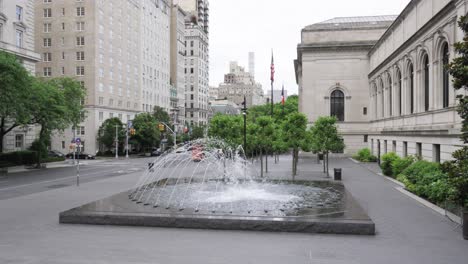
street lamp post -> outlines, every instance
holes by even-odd
[[[118,125],[116,125],[115,128],[116,128],[115,141],[115,158],[118,159],[118,142],[119,144],[118,139]]]
[[[176,138],[177,134],[176,133],[176,129],[172,130],[166,123],[162,122],[159,123],[163,124],[170,132],[172,132],[174,136],[173,137],[174,150],[176,147]]]
[[[246,125],[247,108],[246,101],[246,96],[244,96],[244,103],[243,101],[244,108],[242,109],[243,113],[244,123],[244,147],[243,145],[244,151],[244,156],[247,148],[246,133],[247,126]]]

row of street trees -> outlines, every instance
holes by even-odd
[[[15,55],[0,51],[0,153],[3,152],[3,137],[17,127],[29,125],[38,125],[40,128],[39,137],[33,145],[34,150],[38,151],[42,154],[47,153],[47,147],[50,143],[50,138],[53,131],[61,131],[73,125],[80,123],[84,117],[83,103],[85,99],[86,92],[79,82],[70,78],[58,78],[50,79],[36,78],[29,73],[19,61]]]
[[[139,152],[148,151],[152,148],[160,145],[162,137],[166,138],[170,147],[173,143],[173,135],[168,131],[159,131],[159,124],[163,123],[169,125],[173,130],[174,128],[173,123],[168,113],[162,108],[158,106],[155,106],[152,113],[143,113],[136,115],[132,123],[132,127],[136,133],[132,134],[129,134],[129,144],[134,145]],[[115,147],[116,134],[117,136],[119,144],[119,149],[123,151],[126,147],[126,124],[123,124],[119,118],[111,118],[106,120],[105,120],[99,129],[97,139],[100,145],[101,152],[110,151]],[[189,133],[179,134],[177,137],[177,142],[182,142],[203,137],[203,127],[194,126]]]
[[[298,112],[298,96],[290,96],[283,105],[279,103],[274,106],[273,115],[271,115],[271,105],[256,106],[249,109],[247,115],[247,127],[246,131],[247,143],[244,150],[247,156],[258,156],[260,159],[262,177],[264,171],[268,173],[268,155],[274,155],[276,162],[279,154],[285,153],[290,151],[292,155],[292,172],[293,176],[297,175],[297,168],[299,153],[300,151],[313,152],[328,157],[329,152],[338,152],[344,150],[344,144],[342,139],[338,134],[335,117],[321,117],[308,129],[308,121],[306,116]],[[208,132],[210,137],[218,138],[222,139],[234,147],[243,144],[244,129],[242,116],[236,116],[216,114],[211,121]],[[324,172],[328,172],[328,158],[324,163]]]

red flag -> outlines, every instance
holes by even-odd
[[[284,107],[285,102],[284,89],[284,85],[283,83],[281,97],[281,102]]]
[[[271,81],[274,82],[275,67],[274,64],[273,52],[272,51],[271,66]]]

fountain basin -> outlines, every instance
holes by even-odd
[[[129,194],[135,194],[133,190],[125,192],[60,213],[59,218],[60,223],[77,224],[112,225],[156,227],[231,230],[316,233],[368,235],[375,235],[375,225],[369,217],[345,188],[342,183],[325,181],[319,182],[306,181],[300,182],[283,181],[279,182],[257,183],[265,193],[252,189],[257,194],[252,198],[250,192],[243,192],[238,195],[230,195],[231,191],[225,185],[226,191],[222,192],[216,188],[216,193],[210,195],[201,190],[203,195],[197,194],[198,199],[191,198],[190,192],[186,193],[185,184],[178,184],[177,189],[165,188],[158,197],[158,189],[153,195],[141,200],[129,199]],[[174,199],[178,202],[171,203],[168,198],[173,199],[179,195],[184,199]],[[317,202],[318,197],[327,203]],[[218,180],[211,183],[217,187]],[[210,183],[203,186],[209,190]],[[302,188],[303,192],[298,192],[296,188]],[[195,188],[197,184],[189,181]],[[164,182],[172,187],[171,182]],[[289,190],[293,193],[288,193],[283,190]],[[213,199],[218,202],[212,204]],[[251,199],[246,202],[242,199]]]

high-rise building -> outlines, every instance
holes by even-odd
[[[31,74],[35,74],[36,70],[35,64],[41,59],[40,55],[34,51],[34,0],[5,1],[0,0],[0,50],[16,55],[21,60],[23,65]],[[36,138],[37,132],[34,126],[25,126],[14,129],[3,138],[4,151],[14,151],[23,150],[29,147]]]
[[[249,52],[248,56],[249,58],[248,57],[249,63],[249,69],[248,69],[251,76],[255,79],[255,53],[253,52]]]
[[[170,25],[171,34],[171,85],[175,94],[171,99],[171,110],[172,120],[176,120],[177,128],[180,132],[184,128],[185,124],[185,85],[186,87],[185,79],[185,51],[186,47],[185,30],[185,23],[186,13],[178,5],[172,5],[171,26]]]
[[[65,152],[73,136],[81,138],[85,152],[92,153],[98,151],[97,132],[103,121],[109,118],[116,117],[125,123],[142,111],[151,111],[155,104],[169,110],[170,95],[169,82],[169,24],[170,8],[165,0],[156,1],[150,0],[139,1],[130,0],[98,1],[83,0],[79,1],[35,1],[36,51],[43,55],[43,61],[37,65],[38,76],[46,78],[64,76],[71,76],[80,81],[87,91],[87,97],[84,103],[87,112],[84,122],[76,125],[74,130],[70,129],[53,137],[52,148]]]
[[[152,112],[155,105],[160,106],[169,113],[171,109],[170,62],[170,27],[171,7],[167,0],[140,0],[140,16],[135,18],[140,20],[140,43],[141,47],[140,51],[141,61],[140,66],[142,85],[142,93],[141,97],[142,103],[142,110],[146,112]]]
[[[187,14],[185,22],[185,36],[186,40],[185,51],[185,64],[186,90],[185,97],[186,122],[190,125],[206,125],[208,122],[210,108],[208,100],[209,96],[209,39],[208,35],[209,15],[208,0],[179,0],[179,5]]]
[[[224,83],[220,84],[219,88],[217,90],[217,97],[220,99],[226,99],[240,105],[244,102],[244,95],[248,107],[256,105],[264,104],[264,96],[263,92],[262,87],[259,83],[256,83],[253,77],[250,73],[245,71],[244,67],[239,66],[237,62],[230,62],[230,66],[229,73],[225,74],[224,79]]]
[[[199,26],[201,30],[203,30],[207,35],[209,32],[209,0],[176,0],[177,4],[186,12],[190,22]]]

